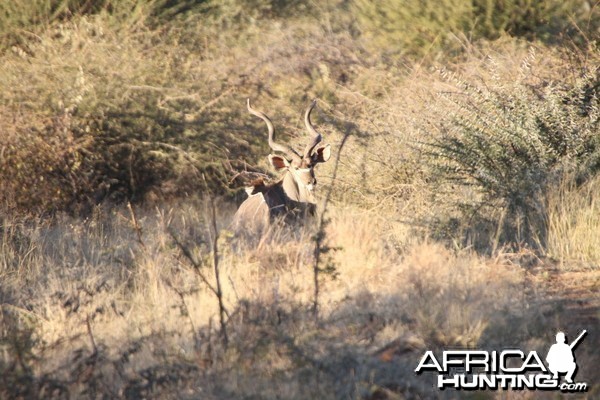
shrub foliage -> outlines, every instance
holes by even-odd
[[[262,123],[248,116],[243,105],[247,96],[274,118],[279,141],[299,141],[290,131],[303,130],[298,112],[312,97],[321,99],[317,121],[328,137],[335,140],[345,127],[355,126],[347,170],[341,173],[339,187],[349,190],[339,198],[356,199],[369,206],[400,197],[404,200],[417,192],[412,185],[420,176],[419,168],[404,166],[413,156],[406,143],[411,140],[412,119],[426,119],[455,141],[435,143],[442,156],[458,164],[450,178],[468,177],[487,194],[486,202],[502,199],[507,209],[527,215],[557,169],[566,162],[592,165],[595,142],[591,133],[596,126],[597,70],[587,70],[572,79],[555,79],[555,75],[535,80],[536,71],[526,71],[513,86],[505,80],[458,83],[434,117],[410,115],[392,96],[400,96],[412,66],[411,57],[433,54],[448,65],[471,56],[481,59],[478,40],[487,40],[508,34],[551,43],[575,26],[586,47],[580,53],[596,55],[597,10],[584,1],[548,2],[445,1],[441,4],[427,1],[395,2],[336,1],[308,6],[297,1],[254,0],[202,1],[56,1],[9,2],[0,6],[0,130],[0,201],[12,207],[34,211],[77,210],[107,199],[138,201],[157,196],[179,196],[201,191],[232,194],[229,183],[235,171],[258,168],[267,151]],[[395,130],[409,130],[403,137],[393,137]],[[579,56],[579,50],[565,53],[565,57]],[[418,106],[407,104],[414,114]]]
[[[535,61],[535,53],[532,49],[528,58],[523,61],[519,74],[512,82],[499,77],[493,59],[488,60],[488,76],[479,83],[467,82],[459,75],[442,68],[439,73],[453,88],[440,94],[447,113],[430,122],[439,132],[435,140],[426,147],[437,170],[448,180],[476,188],[482,196],[471,204],[481,210],[481,206],[491,206],[503,210],[499,229],[530,244],[545,244],[546,194],[566,173],[575,176],[581,183],[598,172],[600,157],[598,137],[600,119],[599,96],[600,71],[597,66],[579,71],[570,71],[572,78],[558,83],[538,77],[530,67]]]

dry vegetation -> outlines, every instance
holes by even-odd
[[[430,379],[412,372],[424,351],[455,347],[499,349],[509,346],[546,352],[557,330],[591,332],[577,352],[578,380],[590,383],[588,398],[599,396],[600,342],[594,328],[599,325],[600,239],[600,101],[599,4],[589,1],[409,1],[401,8],[397,0],[304,2],[262,0],[194,1],[100,1],[57,0],[0,3],[0,398],[363,398],[367,399],[462,398],[466,393],[435,390]],[[267,172],[265,128],[244,110],[247,96],[274,119],[279,140],[297,144],[305,142],[300,113],[312,97],[320,99],[312,120],[339,155],[339,171],[333,179],[334,161],[318,167],[322,223],[297,232],[277,227],[268,236],[247,242],[233,236],[227,225],[243,196],[238,171]],[[472,394],[477,398],[551,398],[550,393],[486,393]],[[315,269],[319,292],[315,307]]]

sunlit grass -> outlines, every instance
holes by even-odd
[[[598,233],[600,229],[600,204],[598,200],[600,196],[600,180],[597,178],[579,187],[576,186],[568,180],[551,192],[548,207],[548,254],[560,261],[561,265],[568,268],[582,264],[587,267],[600,268],[600,237]]]
[[[235,393],[286,394],[299,398],[306,397],[296,386],[315,361],[331,367],[322,378],[328,384],[314,387],[311,396],[346,390],[347,366],[337,366],[332,351],[357,363],[363,357],[377,357],[377,351],[398,340],[417,346],[410,357],[396,361],[398,370],[408,369],[422,346],[483,346],[482,335],[491,325],[503,319],[499,310],[513,308],[523,276],[519,269],[501,261],[487,260],[468,251],[455,252],[435,243],[407,244],[407,253],[391,249],[381,235],[381,222],[375,214],[360,214],[334,209],[327,229],[328,245],[337,248],[330,259],[336,274],[321,274],[320,323],[315,326],[310,308],[313,294],[312,243],[310,233],[293,241],[282,241],[275,236],[258,247],[237,248],[225,232],[219,237],[220,269],[230,342],[227,348],[222,347],[219,334],[217,298],[210,288],[216,281],[210,263],[210,238],[201,202],[180,204],[174,209],[138,211],[137,219],[143,234],[138,237],[127,208],[99,209],[87,222],[62,216],[48,224],[34,218],[21,225],[18,219],[5,219],[3,227],[19,226],[18,231],[5,229],[1,244],[5,261],[3,268],[3,287],[5,324],[12,322],[24,338],[28,327],[34,330],[31,343],[17,350],[14,343],[4,342],[0,365],[12,362],[10,355],[21,352],[22,362],[35,375],[68,383],[72,395],[91,385],[104,385],[109,392],[124,390],[138,374],[147,373],[167,362],[188,366],[214,376]],[[88,381],[81,381],[78,353],[85,357],[102,356],[90,366]],[[197,270],[174,243],[169,228],[190,250],[201,267]],[[365,370],[354,377],[358,385],[367,385],[371,374]],[[387,361],[374,361],[375,370],[388,368]],[[289,374],[290,380],[278,380],[281,373]],[[27,240],[27,247],[18,248],[19,240]],[[36,288],[35,292],[22,291],[24,287]],[[239,386],[229,386],[235,376]],[[393,379],[407,379],[402,373]],[[229,220],[225,213],[218,221]]]

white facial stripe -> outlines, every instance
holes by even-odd
[[[296,180],[297,184],[304,186],[307,190],[311,191],[315,188],[313,183],[315,180],[313,173],[313,168],[296,168],[294,172],[296,176]]]

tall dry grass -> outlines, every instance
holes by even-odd
[[[549,227],[548,248],[548,254],[558,260],[565,267],[579,266],[574,264],[582,264],[587,267],[597,268],[600,264],[600,236],[596,233],[600,225],[600,206],[598,202],[598,196],[600,192],[600,181],[596,178],[578,187],[568,178],[550,193],[548,208],[548,223]]]
[[[333,209],[327,233],[328,245],[338,248],[332,255],[336,276],[321,274],[320,322],[315,325],[311,310],[313,290],[311,237],[284,243],[275,238],[254,248],[241,249],[232,245],[225,228],[218,239],[223,296],[227,313],[228,347],[220,340],[217,298],[208,286],[216,279],[210,265],[210,238],[202,202],[186,202],[172,209],[137,211],[137,221],[143,233],[139,237],[127,209],[98,209],[86,222],[65,216],[51,220],[4,218],[2,242],[2,385],[3,395],[92,397],[102,395],[121,397],[205,396],[210,397],[253,395],[269,398],[333,398],[368,395],[379,388],[427,396],[430,390],[410,373],[423,349],[450,346],[487,346],[515,333],[504,328],[508,318],[526,319],[528,299],[521,295],[524,273],[507,260],[482,258],[468,251],[456,252],[436,243],[413,243],[398,251],[381,235],[383,223],[377,214],[357,214]],[[168,232],[173,228],[201,267],[197,269],[187,261]],[[226,228],[228,213],[221,213],[218,226]]]

